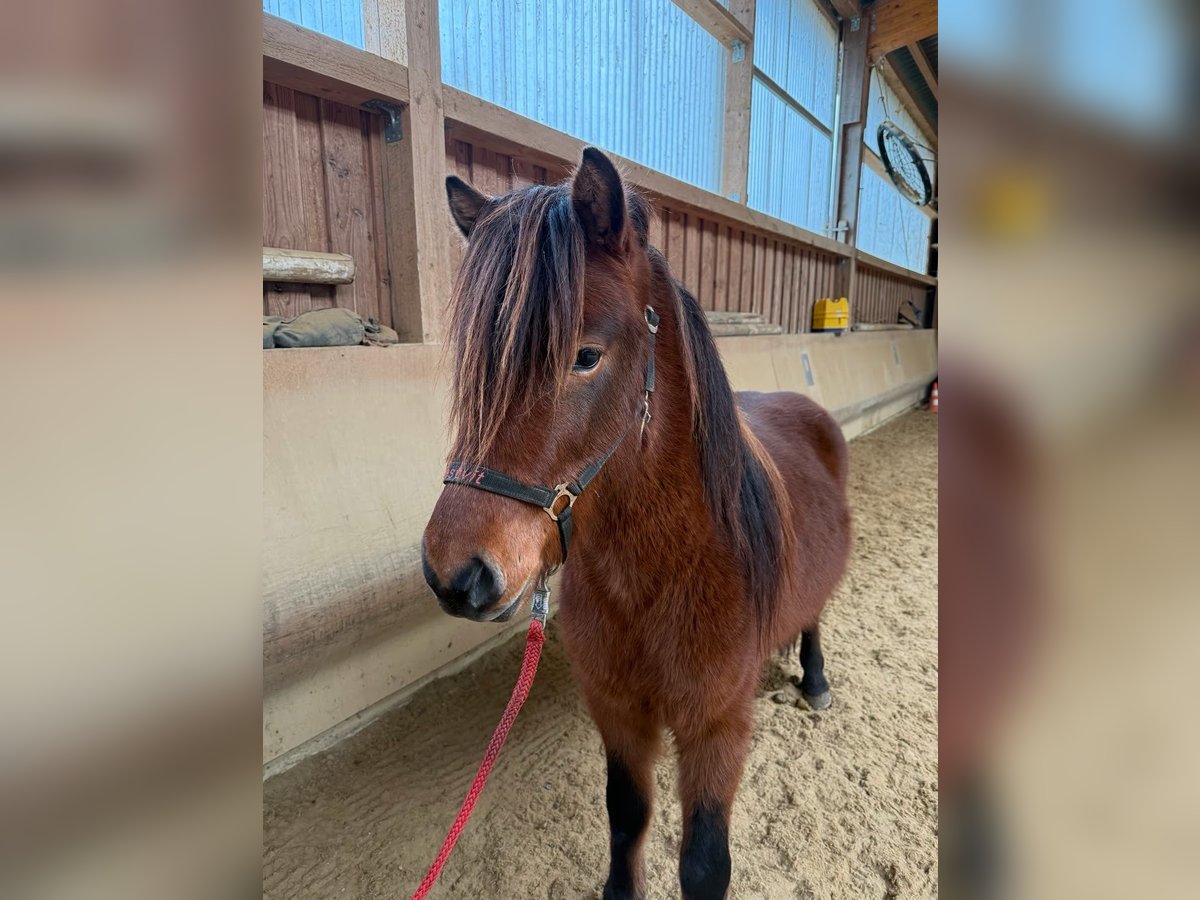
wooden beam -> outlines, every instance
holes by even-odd
[[[384,213],[389,265],[393,327],[405,341],[440,342],[444,335],[443,311],[451,289],[451,241],[457,239],[451,229],[445,191],[445,133],[437,0],[406,0],[405,7],[410,103],[402,112],[400,140],[384,143]]]
[[[748,44],[752,38],[752,32],[735,14],[714,0],[673,0],[677,5],[721,43],[727,47],[736,39]]]
[[[729,200],[743,204],[747,203],[751,104],[753,80],[753,40],[747,40],[726,49],[727,65],[722,157],[722,193]],[[731,10],[739,19],[753,22],[755,11],[755,0],[731,0]]]
[[[868,50],[871,60],[877,60],[893,50],[938,33],[938,0],[880,0],[865,13],[869,21],[870,37]]]
[[[369,99],[380,99],[405,104],[409,99],[409,73],[406,67],[268,14],[264,13],[262,37],[263,74],[264,80],[347,105],[358,106]]]
[[[929,286],[937,285],[938,281],[936,277],[910,270],[864,252],[860,250],[855,252],[859,265],[898,276],[913,283]]]
[[[862,5],[860,0],[830,0],[830,4],[838,17],[844,20],[848,20],[861,16],[862,12]]]
[[[857,281],[857,254],[853,251],[856,245],[863,146],[870,82],[870,71],[868,55],[869,33],[865,18],[844,20],[842,27],[843,59],[839,108],[838,160],[836,198],[836,226],[845,230],[839,232],[843,245],[848,248],[848,257],[839,266],[835,280],[834,297],[849,297],[852,322]]]
[[[536,164],[555,169],[571,168],[577,164],[586,143],[542,124],[525,118],[467,93],[445,85],[443,92],[446,119],[451,136],[470,143],[479,143],[497,152],[520,156]],[[767,215],[614,154],[609,154],[631,184],[640,188],[653,199],[661,199],[674,209],[688,209],[715,218],[722,218],[773,236],[780,237],[842,257],[851,257],[851,252],[844,244]]]
[[[937,76],[934,72],[929,60],[924,51],[916,41],[908,45],[908,49],[924,79],[928,88],[936,100],[938,97],[938,89]]]
[[[354,258],[346,254],[263,247],[263,280],[273,282],[316,284],[348,284],[354,281],[356,271]]]
[[[937,151],[938,141],[936,129],[927,117],[903,81],[886,60],[881,60],[876,64],[884,80],[901,101],[907,112],[911,115],[921,131],[924,138],[932,149]]]

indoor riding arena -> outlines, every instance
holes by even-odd
[[[682,896],[754,898],[921,898],[938,896],[938,57],[936,0],[521,0],[263,0],[264,896],[277,900],[410,897],[439,856],[428,897],[601,898]],[[438,855],[512,695],[516,717],[452,854]]]

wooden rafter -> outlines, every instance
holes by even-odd
[[[861,16],[862,12],[862,5],[860,0],[830,0],[830,4],[837,15],[844,20]]]
[[[878,59],[896,49],[938,33],[938,0],[881,0],[866,12],[870,34],[868,53],[872,59]]]
[[[698,23],[723,44],[727,46],[737,39],[747,44],[752,38],[751,31],[728,9],[713,0],[674,0],[675,4],[685,11]]]
[[[908,49],[912,56],[916,65],[935,99],[938,99],[938,90],[937,75],[933,70],[928,58],[925,53],[917,42],[908,44]]]

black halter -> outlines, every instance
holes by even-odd
[[[558,525],[561,547],[561,563],[566,561],[573,524],[572,515],[573,504],[622,444],[632,428],[632,421],[619,438],[605,454],[590,465],[573,481],[559,483],[553,488],[526,484],[497,471],[481,466],[468,466],[457,460],[450,461],[446,467],[443,483],[464,485],[497,494],[539,507]],[[649,406],[650,395],[655,389],[655,347],[659,318],[651,306],[646,306],[645,313],[650,351],[645,374],[643,403],[641,413],[634,421],[640,421],[642,431],[651,418]],[[559,505],[565,499],[565,505]]]

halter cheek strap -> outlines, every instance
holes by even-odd
[[[471,487],[540,507],[556,524],[559,532],[561,552],[560,564],[566,562],[573,525],[573,504],[617,451],[631,430],[632,422],[604,455],[592,463],[573,481],[559,483],[553,488],[537,485],[528,485],[498,471],[482,466],[469,466],[460,461],[450,461],[445,470],[443,484],[456,484]],[[655,389],[655,371],[656,337],[660,318],[651,306],[645,306],[645,319],[648,330],[649,355],[644,380],[644,397],[639,417],[641,435],[650,419],[650,395]]]

